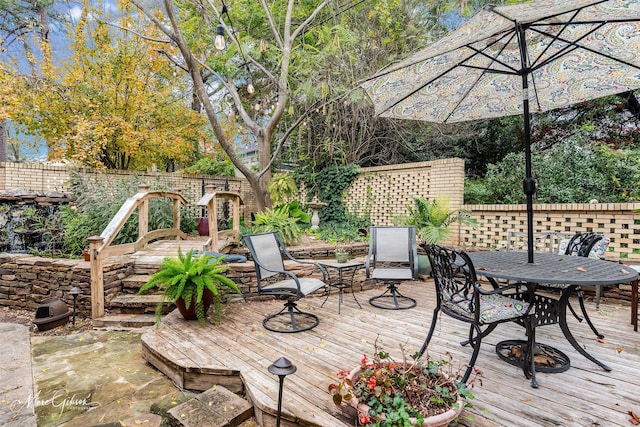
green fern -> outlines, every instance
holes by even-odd
[[[439,243],[448,239],[451,232],[450,226],[453,222],[457,222],[477,229],[477,220],[471,217],[468,210],[460,209],[451,209],[448,199],[444,197],[438,197],[433,200],[429,200],[418,197],[414,197],[414,206],[406,206],[409,214],[397,217],[394,222],[400,225],[411,225],[416,226],[419,239],[427,243]]]
[[[163,291],[162,297],[156,308],[156,324],[160,323],[164,303],[168,301],[173,303],[180,298],[183,298],[187,307],[195,300],[196,315],[201,326],[205,325],[205,315],[202,297],[205,288],[209,289],[214,295],[215,324],[219,324],[221,317],[221,299],[228,289],[239,294],[242,293],[234,282],[222,274],[227,270],[228,266],[222,263],[224,258],[220,257],[215,259],[211,256],[202,254],[194,256],[193,249],[184,254],[179,247],[178,257],[168,257],[163,260],[160,266],[160,270],[152,275],[148,282],[139,288],[138,295],[154,287]]]

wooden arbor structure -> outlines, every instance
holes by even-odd
[[[188,235],[180,230],[180,206],[189,204],[187,200],[177,191],[149,191],[149,185],[140,185],[136,194],[125,201],[120,209],[100,235],[89,237],[90,268],[91,274],[91,296],[92,318],[98,318],[104,316],[105,312],[104,301],[104,281],[103,262],[107,257],[131,254],[146,248],[152,241],[164,239],[181,240],[188,240]],[[239,207],[242,202],[238,194],[229,192],[217,193],[213,190],[213,186],[207,186],[207,192],[200,202],[206,200],[205,205],[208,209],[210,237],[202,246],[202,250],[215,250],[219,251],[234,242],[239,242]],[[160,229],[149,231],[149,200],[155,198],[168,198],[173,200],[172,214],[173,219],[171,228]],[[230,236],[226,240],[219,239],[217,225],[216,197],[225,197],[233,200],[233,230]],[[139,213],[138,226],[138,238],[134,243],[118,244],[113,244],[114,240],[124,225],[137,208]],[[200,244],[202,240],[194,242]]]
[[[229,241],[223,241],[220,237],[230,238],[230,242],[239,242],[240,218],[240,207],[243,203],[239,194],[227,191],[216,191],[214,185],[207,185],[205,188],[205,193],[201,199],[196,203],[199,206],[207,207],[207,216],[210,240],[205,245],[211,250],[219,251],[227,245]],[[232,229],[218,232],[217,211],[217,202],[218,198],[228,199],[232,201]],[[229,231],[231,234],[229,237]]]

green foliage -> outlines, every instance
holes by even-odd
[[[297,222],[297,218],[291,217],[286,210],[265,209],[265,211],[256,213],[253,223],[252,232],[258,233],[271,232],[277,232],[286,245],[295,245],[300,241],[301,235],[301,229]]]
[[[284,203],[296,195],[298,191],[295,181],[292,174],[287,172],[280,172],[273,175],[267,186],[267,190],[274,205],[279,205]]]
[[[184,169],[183,172],[187,174],[195,174],[216,176],[235,177],[235,167],[231,161],[227,158],[222,158],[218,157],[214,158],[206,156],[201,158],[192,165]]]
[[[156,323],[159,324],[161,318],[163,306],[166,301],[174,302],[180,298],[184,299],[185,304],[188,308],[195,297],[196,312],[200,325],[204,326],[205,314],[202,302],[202,296],[205,288],[209,289],[214,295],[215,323],[219,324],[221,317],[221,299],[228,289],[239,294],[240,290],[234,282],[222,274],[227,270],[228,266],[223,263],[223,257],[216,258],[203,254],[193,256],[193,249],[188,251],[185,256],[179,248],[178,257],[166,257],[160,265],[160,270],[152,275],[148,282],[139,289],[139,294],[155,287],[163,291],[162,298],[156,308]]]
[[[355,228],[351,223],[341,223],[333,222],[323,223],[321,222],[316,233],[319,239],[327,242],[334,243],[368,241],[369,239],[368,234],[368,226],[366,227]],[[360,231],[360,229],[366,230],[366,233]]]
[[[274,211],[280,212],[287,215],[292,218],[296,220],[296,222],[302,224],[306,224],[310,223],[310,215],[307,213],[298,200],[294,200],[288,203],[284,203],[274,207]]]
[[[464,204],[481,204],[485,200],[491,195],[491,190],[487,186],[485,181],[481,179],[474,179],[466,178],[464,184]]]
[[[65,248],[69,253],[79,255],[87,246],[87,237],[100,234],[127,199],[137,193],[139,185],[143,183],[142,179],[135,175],[111,185],[104,181],[94,180],[82,176],[78,174],[71,174],[71,191],[77,198],[74,206],[61,212],[61,217],[65,230],[64,234]],[[149,230],[168,228],[172,226],[172,201],[164,199],[151,199],[149,205]],[[135,211],[115,238],[115,243],[130,243],[138,240],[138,212]],[[196,228],[195,220],[186,207],[182,207],[181,212],[181,230],[187,233],[193,232]],[[162,182],[158,179],[152,184],[152,188],[159,190],[167,190],[171,184]]]
[[[403,225],[415,225],[418,238],[423,241],[429,244],[436,244],[448,239],[451,231],[449,227],[453,222],[456,222],[477,228],[477,219],[470,217],[468,210],[456,209],[451,209],[449,203],[448,199],[441,197],[431,200],[418,197],[414,197],[414,206],[407,206],[410,215],[399,216],[394,218],[394,222]]]
[[[575,137],[555,146],[543,153],[535,153],[532,157],[532,170],[537,183],[536,203],[586,203],[593,199],[603,202],[628,202],[640,199],[640,155],[637,149],[625,149],[613,150],[603,144],[586,141],[580,136]],[[526,199],[522,191],[522,181],[525,175],[524,168],[524,153],[513,153],[506,156],[500,163],[488,166],[488,171],[484,181],[490,192],[481,198],[483,203],[524,203]]]
[[[78,255],[88,248],[88,243],[87,238],[93,234],[89,234],[93,228],[90,222],[91,220],[89,216],[83,214],[76,209],[75,206],[66,205],[61,207],[59,214],[63,229],[64,252],[73,255]]]
[[[307,191],[307,200],[312,200],[317,195],[319,199],[328,204],[319,213],[321,222],[349,222],[348,214],[342,201],[344,191],[348,188],[357,175],[359,167],[356,165],[348,165],[344,166],[336,166],[326,168],[316,174],[305,175],[304,180]]]

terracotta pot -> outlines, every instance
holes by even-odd
[[[84,261],[90,261],[90,253],[88,251],[84,251],[82,252]]]
[[[453,407],[443,413],[426,417],[424,419],[422,427],[443,427],[447,426],[460,415],[465,405],[464,400],[458,396],[457,407]],[[370,408],[368,405],[359,402],[357,398],[354,396],[349,403],[353,407],[357,410],[358,416],[361,414],[367,414]],[[355,384],[361,371],[361,367],[360,366],[351,371],[349,377],[352,381]],[[413,426],[417,425],[417,420],[413,418],[410,420]],[[382,414],[377,417],[381,420],[385,419],[384,414]]]
[[[195,307],[195,296],[191,301],[190,307],[186,307],[184,299],[180,298],[176,301],[176,305],[179,311],[182,315],[185,320],[198,320]],[[202,301],[205,315],[212,303],[214,295],[207,287],[203,292]]]

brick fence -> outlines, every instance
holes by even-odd
[[[464,161],[460,159],[445,159],[435,161],[380,167],[362,168],[346,194],[344,199],[349,211],[361,216],[368,215],[374,225],[390,225],[393,215],[406,213],[405,205],[412,204],[412,196],[431,198],[440,195],[448,195],[454,207],[463,202],[464,180]],[[203,193],[204,185],[211,184],[219,190],[223,189],[226,181],[229,186],[229,190],[240,194],[244,204],[241,214],[247,222],[253,212],[257,211],[255,198],[247,181],[242,178],[230,178],[174,173],[84,169],[72,169],[86,178],[116,183],[121,180],[135,175],[150,183],[159,178],[180,190],[194,205]],[[68,189],[72,168],[64,165],[51,165],[43,163],[7,163],[0,163],[0,190],[22,189],[40,193],[63,192]]]
[[[440,195],[448,196],[453,207],[463,204],[464,180],[464,161],[454,158],[419,163],[363,168],[343,197],[348,210],[360,216],[369,216],[373,225],[391,225],[393,216],[406,213],[406,206],[412,204],[412,196],[418,196],[430,199]],[[565,232],[594,231],[601,232],[611,239],[609,258],[640,262],[640,212],[640,203],[613,204],[605,203],[589,204],[534,204],[534,231],[554,231]],[[477,230],[461,229],[451,244],[484,249],[499,249],[505,246],[508,230],[526,231],[526,205],[466,205],[480,224]],[[91,178],[115,182],[134,174],[152,181],[159,177],[190,194],[200,196],[203,184],[212,184],[221,189],[227,181],[230,190],[240,194],[244,202],[243,215],[246,221],[256,209],[253,195],[245,179],[187,175],[176,173],[116,171],[103,171],[91,169],[78,169],[78,173]],[[0,163],[0,190],[25,189],[40,192],[65,191],[70,174],[70,168],[66,166],[28,163],[8,163]]]
[[[591,204],[534,204],[534,232],[552,231],[572,233],[579,232],[600,232],[610,239],[607,255],[607,259],[620,260],[629,263],[640,264],[640,203],[595,203]],[[476,230],[466,227],[460,228],[458,237],[461,246],[468,248],[496,250],[504,249],[508,231],[527,232],[526,204],[521,205],[465,205],[464,207],[472,211],[472,216],[478,220],[478,226]]]

